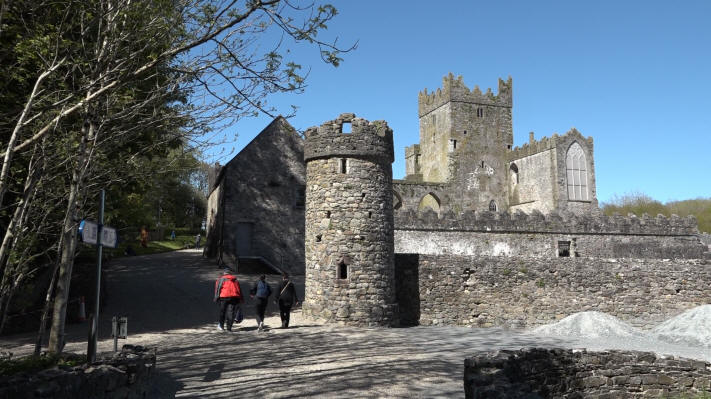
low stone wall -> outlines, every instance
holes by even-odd
[[[495,398],[611,398],[669,397],[675,395],[693,395],[711,390],[711,364],[700,361],[679,358],[661,357],[649,352],[619,351],[591,352],[582,350],[544,349],[535,348],[518,351],[503,351],[484,353],[465,359],[464,382],[466,398],[474,399]]]
[[[0,399],[7,399],[22,398],[26,399],[43,398],[65,399],[84,398],[126,399],[139,398],[146,398],[151,386],[151,379],[156,361],[156,352],[139,346],[125,345],[122,350],[110,357],[93,364],[73,367],[65,366],[60,366],[38,372],[33,374],[21,373],[10,376],[0,376]]]
[[[601,311],[615,316],[637,327],[649,328],[688,309],[711,302],[711,260],[672,260],[572,258],[536,259],[509,257],[481,257],[396,254],[396,277],[400,312],[410,319],[416,317],[421,325],[460,325],[465,326],[527,328],[550,323],[577,312],[588,311]]]

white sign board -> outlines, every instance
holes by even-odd
[[[80,226],[82,241],[89,244],[97,244],[98,232],[98,224],[90,221],[84,220]],[[103,226],[101,236],[101,245],[114,248],[117,246],[118,237],[116,229],[107,226]]]
[[[97,244],[98,224],[90,221],[85,220],[80,223],[80,231],[83,243],[93,244]]]
[[[107,226],[103,226],[102,230],[101,239],[101,245],[109,247],[116,248],[118,239],[118,237],[116,229]]]

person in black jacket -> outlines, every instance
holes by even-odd
[[[258,327],[258,331],[264,331],[264,323],[265,313],[268,302],[268,297],[272,294],[271,288],[265,280],[265,275],[261,275],[258,281],[255,283],[250,292],[250,296],[253,300],[256,295],[256,306]]]
[[[276,300],[278,303],[282,324],[282,328],[288,328],[289,325],[290,313],[292,305],[298,305],[299,301],[296,292],[294,284],[290,280],[288,274],[284,273],[283,275],[283,279],[279,286],[279,293]]]

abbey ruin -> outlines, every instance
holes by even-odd
[[[209,202],[207,255],[237,265],[254,258],[276,269],[306,274],[305,313],[317,319],[353,325],[403,325],[426,324],[526,327],[545,324],[579,311],[600,310],[639,326],[670,317],[692,307],[711,302],[709,250],[700,240],[695,219],[658,216],[605,216],[599,211],[596,197],[593,140],[575,130],[534,141],[532,133],[527,144],[513,149],[512,106],[512,80],[499,80],[498,93],[467,88],[461,79],[445,75],[442,87],[431,93],[426,90],[419,94],[420,143],[406,148],[406,177],[401,180],[392,180],[393,132],[384,121],[368,121],[348,112],[306,132],[303,140],[283,118],[277,118],[234,159],[216,171]]]

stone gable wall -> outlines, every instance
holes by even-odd
[[[464,383],[466,399],[501,398],[613,398],[692,397],[711,390],[711,363],[674,357],[663,357],[650,352],[618,351],[591,352],[582,350],[546,349],[532,348],[518,351],[502,351],[483,353],[465,359]]]
[[[396,281],[400,280],[398,289],[409,294],[399,296],[401,312],[410,315],[419,315],[419,325],[458,325],[463,326],[528,328],[551,323],[574,313],[585,311],[599,311],[613,315],[635,326],[649,328],[688,309],[711,302],[711,262],[704,260],[664,260],[568,258],[539,259],[535,258],[396,254]]]
[[[220,180],[208,199],[208,227],[206,256],[217,257],[222,249],[222,260],[229,265],[236,266],[239,257],[249,256],[260,257],[279,269],[295,274],[303,274],[304,266],[303,238],[304,234],[304,204],[297,204],[305,189],[305,166],[303,162],[303,141],[292,127],[281,117],[276,119],[265,129],[231,161],[222,167]],[[251,241],[240,235],[246,235],[244,223],[251,225]],[[249,247],[248,253],[242,253],[245,246]]]

